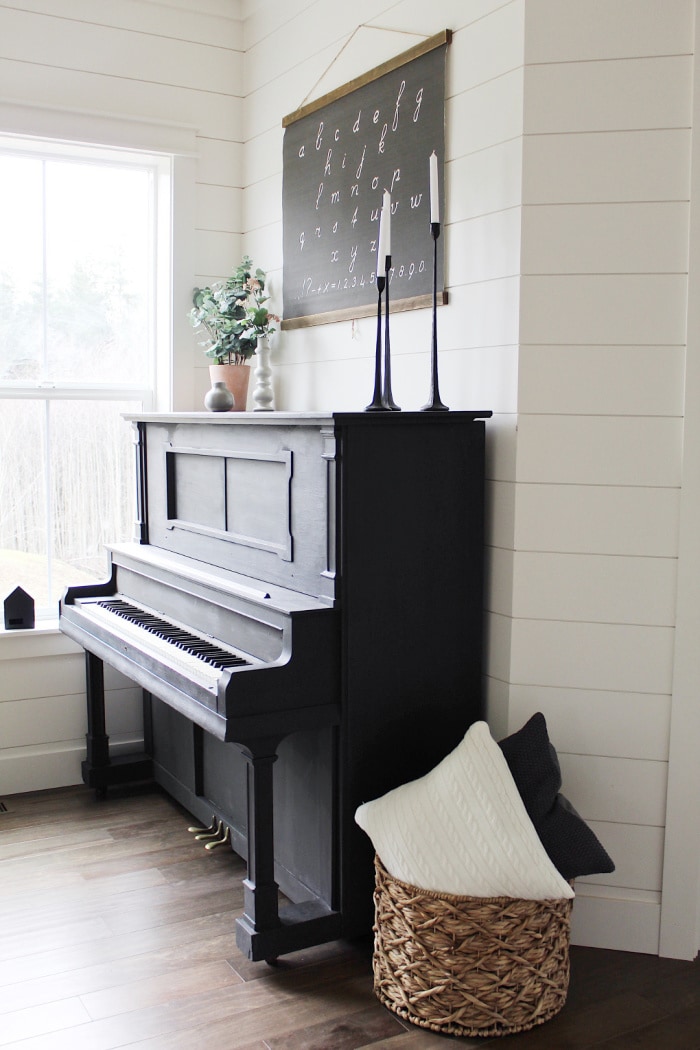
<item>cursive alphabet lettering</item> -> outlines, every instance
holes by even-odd
[[[398,94],[396,99],[394,116],[392,126],[393,133],[397,130],[399,122],[399,109],[401,97],[404,92],[406,85],[405,79],[401,83]]]
[[[321,121],[318,129],[316,141],[316,150],[320,150],[322,142],[322,134],[325,122]]]
[[[327,153],[326,164],[325,163],[324,175],[331,175],[331,165],[332,149],[329,149]]]
[[[354,245],[351,249],[350,258],[349,273],[352,273],[355,265],[358,249],[358,245]]]
[[[413,116],[413,121],[415,124],[418,120],[422,103],[423,97],[423,93],[424,89],[420,88],[416,95],[416,105]]]
[[[321,197],[323,193],[323,182],[321,182],[318,189],[316,201],[316,210],[318,210]]]
[[[356,173],[356,177],[359,181],[363,168],[366,151],[366,144],[363,148],[362,154],[359,166]]]
[[[385,146],[384,146],[388,128],[387,122],[383,126],[378,146],[378,153],[383,155]]]

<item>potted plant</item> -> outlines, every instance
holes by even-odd
[[[201,343],[205,354],[210,360],[210,375],[212,382],[223,381],[234,396],[233,411],[245,411],[250,370],[248,362],[255,352],[259,342],[265,340],[275,331],[272,322],[279,322],[280,318],[268,311],[266,304],[270,297],[265,294],[266,273],[259,268],[253,270],[253,262],[246,254],[240,264],[229,278],[204,288],[195,288],[193,294],[193,306],[188,316],[196,332],[205,332],[205,338]]]

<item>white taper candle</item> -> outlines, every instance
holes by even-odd
[[[430,185],[430,219],[431,223],[439,223],[440,219],[439,196],[438,169],[438,159],[434,150],[429,159]]]

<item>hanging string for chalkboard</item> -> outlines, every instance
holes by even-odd
[[[306,104],[318,85],[323,79],[355,37],[359,30],[365,29],[375,30],[381,32],[389,32],[395,34],[409,35],[426,39],[426,34],[419,34],[411,31],[371,25],[363,23],[356,27],[311,87],[298,108],[300,109]]]

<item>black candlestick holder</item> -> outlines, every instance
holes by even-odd
[[[391,379],[389,308],[389,274],[391,266],[391,256],[387,255],[385,259],[386,276],[377,275],[378,298],[377,303],[377,330],[375,354],[375,372],[373,400],[364,411],[401,411],[392,396]],[[385,291],[384,322],[382,326],[382,295]],[[382,344],[382,327],[384,338]]]
[[[430,222],[431,232],[433,240],[433,260],[432,321],[431,375],[430,392],[430,400],[422,407],[421,411],[449,411],[448,407],[441,400],[439,391],[438,370],[437,321],[437,243],[440,233],[440,222]]]
[[[390,334],[390,327],[389,323],[390,317],[389,293],[391,262],[391,256],[387,254],[385,267],[386,275],[385,318],[384,353],[384,374],[383,401],[386,407],[392,411],[400,411],[399,406],[395,402],[392,395],[391,382]]]
[[[373,401],[365,407],[365,411],[385,411],[389,409],[383,401],[382,392],[382,297],[386,281],[384,277],[377,274],[377,288],[378,292],[377,307],[377,327],[375,357],[375,373]]]

